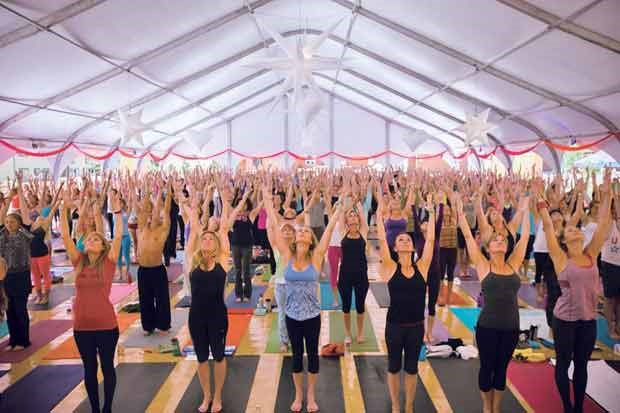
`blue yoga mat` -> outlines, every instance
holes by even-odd
[[[474,307],[466,307],[456,308],[456,307],[450,309],[457,317],[469,330],[473,332],[479,316],[480,312],[480,308]]]
[[[0,338],[4,337],[4,336],[8,335],[8,326],[6,321],[0,323]]]
[[[252,296],[250,301],[245,301],[241,303],[234,302],[236,297],[234,291],[231,292],[226,299],[226,305],[228,309],[239,309],[252,310],[256,308],[258,301],[260,295],[264,294],[266,287],[265,285],[252,285]]]
[[[599,316],[597,319],[597,340],[603,343],[607,346],[613,349],[614,344],[620,344],[620,340],[612,340],[608,333],[608,325],[607,320],[603,317]]]
[[[333,293],[331,287],[329,283],[320,283],[320,300],[321,310],[342,310],[342,300],[339,294],[338,299],[339,305],[336,307],[333,306],[333,298],[334,300]],[[351,308],[355,308],[355,297],[353,294]]]

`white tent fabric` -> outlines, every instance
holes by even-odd
[[[160,156],[170,152],[196,157],[196,146],[184,141],[185,131],[208,131],[209,140],[201,155],[234,152],[214,158],[226,164],[245,155],[267,155],[286,150],[299,154],[318,155],[332,151],[351,156],[367,156],[391,150],[404,155],[464,152],[463,134],[455,130],[468,115],[491,108],[489,121],[499,126],[491,132],[491,145],[522,149],[541,139],[561,144],[594,142],[620,129],[620,32],[617,22],[620,6],[617,0],[471,0],[412,1],[408,0],[180,0],[49,0],[0,0],[0,139],[21,148],[32,149],[32,142],[45,142],[49,148],[71,143],[88,148],[116,148],[119,144],[116,110],[143,111],[143,120],[149,129],[143,133],[144,147],[131,140],[124,149],[142,153],[147,149]],[[316,72],[313,78],[324,94],[326,105],[308,129],[300,126],[284,102],[269,110],[284,78],[272,72],[246,66],[257,58],[280,55],[279,49],[256,21],[263,22],[293,44],[299,37],[314,38],[340,18],[346,19],[319,49],[319,55],[347,59],[338,70]],[[536,148],[548,169],[559,169],[562,153],[543,143]],[[421,129],[435,138],[415,147],[413,153],[404,141],[412,129]],[[598,145],[616,160],[620,160],[620,134]],[[497,158],[510,167],[510,156],[498,150]],[[67,165],[60,154],[55,166]]]

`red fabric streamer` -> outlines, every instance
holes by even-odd
[[[550,141],[544,141],[547,145],[553,148],[561,151],[574,152],[581,151],[598,145],[611,138],[615,134],[609,134],[599,140],[579,146],[574,146],[562,145],[554,143]]]
[[[510,150],[504,146],[501,146],[502,151],[506,154],[508,155],[515,156],[522,155],[531,151],[535,150],[541,142],[539,141],[532,146],[528,148],[518,151],[520,150]]]
[[[31,156],[36,157],[45,157],[54,156],[67,150],[72,144],[67,144],[57,149],[51,151],[45,152],[39,152],[29,151],[23,148],[18,147],[11,144],[1,139],[0,140],[0,144],[1,144],[19,154]]]

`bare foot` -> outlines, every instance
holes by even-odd
[[[157,334],[160,336],[168,336],[170,332],[168,331],[170,330],[157,330]]]
[[[284,344],[281,344],[280,347],[280,352],[284,353],[288,352],[289,348],[288,349],[288,345]]]
[[[319,411],[319,407],[317,404],[315,400],[312,400],[308,399],[307,405],[307,409],[308,413],[317,412]]]
[[[350,336],[345,336],[344,340],[344,344],[347,345],[351,344],[351,340],[352,341]]]
[[[143,331],[143,335],[145,336],[149,336],[153,334],[153,331],[145,331],[147,330]]]
[[[242,299],[240,297],[236,297],[238,298],[235,298],[235,302],[237,303],[241,303],[242,301]]]
[[[222,411],[222,404],[221,400],[218,400],[214,399],[211,406],[211,412],[214,413],[218,413]]]
[[[13,350],[13,346],[9,345],[7,346],[2,350],[6,352],[7,351],[11,351]]]
[[[210,401],[209,402],[210,396],[206,397],[206,395],[202,403],[198,408],[198,411],[201,413],[206,413],[209,411],[209,407]]]
[[[357,339],[357,343],[360,344],[364,343],[365,342],[365,338],[363,334],[363,333],[359,335],[358,335]]]
[[[302,408],[302,402],[297,400],[296,400],[291,404],[290,408],[291,412],[301,412]]]
[[[617,333],[615,329],[611,329],[607,331],[609,336],[612,340],[620,340],[620,334]]]
[[[426,340],[425,340],[429,345],[433,343],[434,337],[433,338],[432,334],[428,333],[427,335],[426,333]]]
[[[23,346],[17,345],[12,348],[12,351],[16,352],[18,351],[22,351],[26,348]]]

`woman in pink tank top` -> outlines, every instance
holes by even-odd
[[[541,196],[537,205],[541,215],[550,255],[560,284],[561,292],[554,309],[552,324],[557,361],[555,372],[555,380],[563,402],[564,412],[582,413],[587,381],[587,364],[593,350],[596,339],[596,306],[600,287],[597,267],[595,258],[600,252],[609,232],[611,217],[610,211],[611,199],[610,170],[606,170],[601,192],[603,199],[599,215],[599,224],[590,242],[584,246],[585,234],[581,229],[573,225],[567,224],[557,238],[545,201]],[[574,404],[571,402],[568,372],[571,360],[574,364],[573,382]],[[578,200],[582,202],[583,196],[579,193]]]

